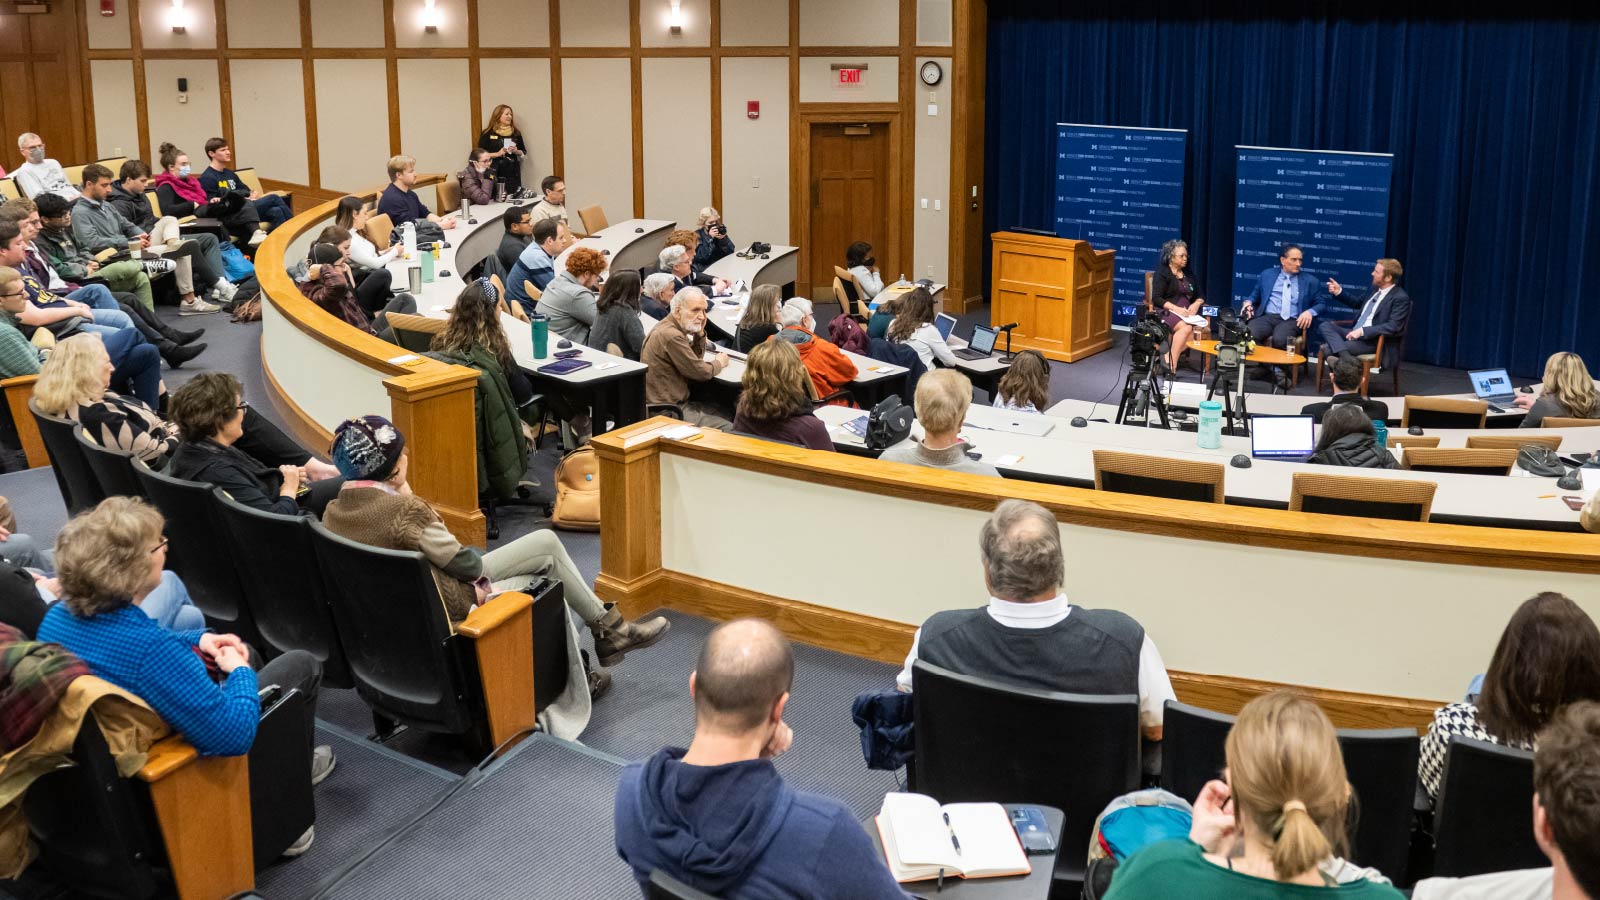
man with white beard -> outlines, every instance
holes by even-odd
[[[648,365],[645,383],[646,406],[669,404],[680,408],[684,422],[729,432],[732,427],[731,414],[702,398],[691,399],[691,386],[711,380],[729,364],[727,354],[720,352],[708,357],[705,333],[709,303],[703,291],[695,287],[687,287],[677,292],[672,299],[670,312],[646,337],[640,360]]]

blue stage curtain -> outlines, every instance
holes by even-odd
[[[1210,298],[1230,296],[1236,145],[1394,153],[1387,240],[1389,253],[1405,265],[1404,285],[1416,302],[1407,340],[1408,359],[1454,367],[1506,366],[1519,374],[1538,375],[1551,352],[1575,349],[1600,373],[1600,274],[1587,271],[1600,257],[1600,22],[1575,20],[1469,20],[1438,17],[1343,19],[1332,3],[1301,10],[1283,4],[1256,18],[1218,8],[1228,18],[1196,18],[1192,6],[1046,0],[990,0],[987,61],[986,232],[1017,225],[1048,229],[1052,224],[1055,122],[1189,129],[1184,235]]]

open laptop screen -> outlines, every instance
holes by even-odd
[[[972,337],[969,342],[969,348],[977,353],[988,354],[992,353],[996,342],[997,332],[985,326],[977,325],[974,329]]]
[[[1254,416],[1251,420],[1252,456],[1260,458],[1302,458],[1310,456],[1315,448],[1312,416]]]
[[[936,316],[934,324],[943,339],[948,340],[957,321],[955,317],[948,314],[941,313]]]
[[[1473,371],[1468,374],[1478,397],[1485,398],[1508,395],[1514,392],[1507,371],[1503,369]]]

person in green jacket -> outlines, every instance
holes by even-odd
[[[112,292],[132,293],[145,309],[154,309],[154,302],[150,278],[139,261],[128,259],[103,265],[76,242],[73,233],[71,207],[66,201],[53,194],[41,194],[36,202],[42,227],[35,241],[36,247],[44,253],[64,280],[81,283],[90,278],[100,278]]]

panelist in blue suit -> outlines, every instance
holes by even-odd
[[[1289,345],[1297,330],[1310,327],[1313,318],[1322,312],[1327,295],[1315,276],[1302,271],[1304,252],[1297,244],[1289,243],[1283,246],[1279,259],[1280,265],[1263,271],[1241,311],[1248,320],[1247,327],[1253,339],[1258,343],[1282,348]]]

